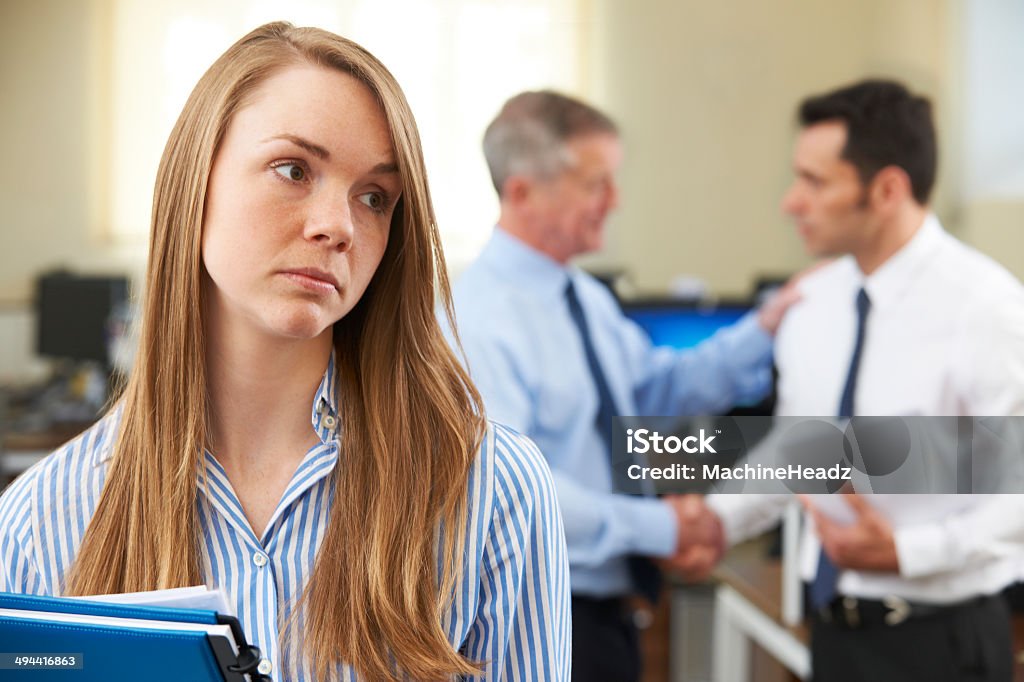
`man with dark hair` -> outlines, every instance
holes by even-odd
[[[582,681],[627,682],[639,680],[640,664],[636,628],[625,599],[632,592],[656,599],[658,574],[650,558],[676,559],[675,567],[687,571],[686,549],[693,543],[719,546],[721,533],[714,518],[686,499],[661,500],[623,494],[614,488],[610,452],[611,416],[693,414],[721,411],[738,402],[760,398],[770,389],[772,335],[792,296],[790,291],[689,353],[653,348],[643,332],[623,316],[608,289],[568,261],[603,245],[605,219],[619,201],[615,178],[623,153],[616,126],[606,115],[578,100],[553,92],[525,92],[509,100],[484,134],[484,150],[501,208],[498,225],[479,259],[469,267],[454,287],[457,324],[471,376],[484,397],[488,416],[530,436],[548,459],[555,478],[568,541],[573,600],[573,679]]]
[[[807,99],[801,104],[798,116],[801,126],[806,129],[820,123],[843,122],[847,137],[840,157],[854,166],[863,185],[868,186],[878,172],[889,165],[899,167],[908,175],[914,200],[921,206],[927,205],[935,181],[937,166],[937,148],[931,103],[924,97],[911,94],[902,84],[881,80],[867,80],[839,90]]]
[[[799,109],[800,126],[793,161],[796,178],[781,203],[812,256],[841,256],[800,282],[802,296],[781,325],[776,343],[776,362],[779,372],[777,414],[787,416],[1024,415],[1024,288],[1006,269],[947,234],[927,206],[936,173],[936,143],[929,102],[895,82],[866,81],[806,100]],[[990,680],[1008,682],[1012,675],[1009,615],[1000,591],[1016,579],[1024,538],[1024,506],[1019,495],[854,495],[804,501],[815,522],[805,529],[800,558],[812,628],[812,664],[814,681]],[[787,497],[718,494],[707,501],[719,515],[730,543],[764,530]]]

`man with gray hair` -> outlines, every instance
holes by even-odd
[[[615,175],[623,154],[617,127],[609,117],[581,101],[553,92],[524,92],[509,100],[485,132],[484,149],[501,208],[497,227],[479,259],[469,267],[453,288],[457,323],[469,371],[483,396],[489,417],[531,436],[549,461],[556,483],[568,541],[573,599],[574,680],[631,681],[639,679],[641,668],[635,623],[624,599],[634,592],[656,600],[660,574],[651,559],[666,560],[686,575],[690,548],[721,546],[721,531],[716,518],[689,498],[655,499],[622,494],[614,489],[610,450],[611,418],[615,415],[665,415],[711,413],[764,396],[770,388],[772,335],[794,294],[792,290],[689,352],[653,347],[643,331],[624,317],[608,289],[569,262],[573,257],[602,248],[605,220],[619,202]]]

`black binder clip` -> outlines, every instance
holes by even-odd
[[[243,630],[237,618],[218,614],[217,620],[222,624],[229,625],[236,642],[239,646],[236,664],[226,666],[229,672],[241,675],[249,675],[250,682],[273,682],[271,676],[260,674],[258,667],[262,659],[262,653],[258,647],[251,645],[243,645],[246,641]]]
[[[250,646],[246,649],[240,650],[238,656],[237,665],[228,666],[228,669],[232,672],[240,674],[248,674],[253,682],[271,682],[271,677],[262,675],[258,671],[258,666],[262,658],[261,652],[259,648],[254,646]]]

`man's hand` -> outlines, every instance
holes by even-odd
[[[899,561],[892,528],[888,520],[857,493],[850,493],[843,496],[843,500],[849,504],[856,517],[853,523],[843,524],[831,519],[817,508],[809,496],[798,496],[801,502],[813,518],[824,550],[835,565],[843,569],[899,573]]]
[[[833,261],[831,259],[818,262],[794,275],[776,292],[770,296],[766,302],[761,305],[758,311],[758,323],[768,334],[775,335],[783,318],[790,307],[801,299],[801,293],[799,289],[799,283],[803,278]]]
[[[677,516],[679,530],[676,552],[673,556],[665,561],[663,567],[678,574],[686,581],[693,582],[705,579],[715,567],[725,551],[725,541],[721,523],[717,515],[704,502],[700,495],[666,496],[665,502],[671,505]]]

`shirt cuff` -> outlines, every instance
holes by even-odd
[[[677,517],[669,504],[653,498],[644,498],[615,495],[616,516],[631,528],[629,543],[631,554],[654,557],[670,557],[675,553],[678,535]]]
[[[960,557],[942,524],[934,523],[912,525],[895,529],[893,534],[899,565],[899,574],[906,578],[915,578],[941,572],[960,565]]]
[[[709,495],[704,498],[707,505],[718,517],[722,527],[726,547],[730,547],[747,538],[742,530],[745,524],[743,519],[744,501],[739,494],[733,495]]]

